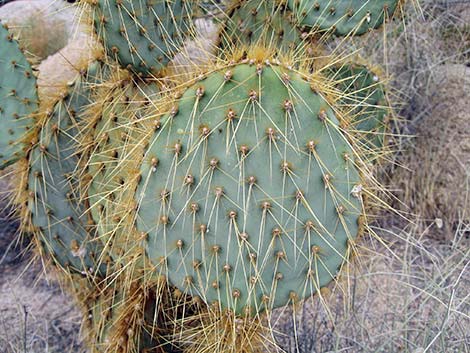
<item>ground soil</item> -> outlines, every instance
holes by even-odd
[[[18,243],[18,224],[8,203],[4,193],[0,205],[0,352],[5,353],[40,353],[44,352],[51,353],[67,352],[80,353],[85,351],[80,340],[81,313],[77,308],[71,297],[62,291],[52,275],[46,276],[40,263],[32,262],[32,253],[25,250],[28,244],[27,239],[22,243]],[[9,189],[7,182],[4,178],[0,183],[0,189],[4,191]]]

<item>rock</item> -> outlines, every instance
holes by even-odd
[[[75,78],[79,70],[85,67],[90,62],[102,55],[102,50],[100,45],[89,35],[85,33],[81,33],[65,47],[53,55],[42,61],[38,68],[39,74],[38,78],[39,94],[39,98],[42,104],[46,104],[55,100],[62,91],[62,88]]]
[[[30,60],[37,62],[56,52],[65,46],[68,42],[73,32],[73,28],[77,27],[74,20],[75,9],[61,1],[41,0],[35,1],[15,1],[5,5],[0,8],[0,19],[9,26],[10,30],[17,36],[25,51]]]
[[[55,100],[64,86],[76,77],[77,71],[85,67],[87,63],[97,57],[101,49],[97,42],[93,39],[88,26],[77,21],[84,18],[83,9],[69,4],[63,1],[49,0],[33,0],[23,1],[19,0],[5,5],[0,8],[0,19],[17,35],[29,58],[32,62],[38,64],[39,75],[38,80],[40,104],[48,103]]]
[[[195,25],[197,32],[195,39],[186,41],[183,47],[179,53],[177,53],[168,66],[167,70],[170,75],[176,75],[180,76],[187,72],[193,71],[196,66],[202,70],[210,68],[213,64],[217,47],[218,29],[217,25],[211,21],[203,18],[195,19]]]

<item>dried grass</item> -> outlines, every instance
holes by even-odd
[[[416,138],[402,160],[404,167],[397,170],[394,179],[398,190],[397,195],[421,221],[427,224],[437,221],[438,228],[443,228],[439,233],[451,233],[454,225],[460,220],[468,222],[470,218],[470,68],[460,64],[448,64],[435,67],[432,73],[432,86],[428,89],[433,93],[431,97],[431,110],[429,116],[421,120],[416,129]]]
[[[340,293],[334,294],[329,302],[332,320],[318,300],[309,303],[297,314],[299,339],[297,343],[292,339],[293,321],[282,327],[283,335],[280,339],[287,351],[303,353],[338,352],[362,353],[393,352],[417,353],[426,352],[470,352],[470,303],[468,291],[470,284],[470,253],[468,249],[469,240],[457,234],[458,241],[438,244],[431,240],[415,241],[416,229],[412,228],[405,230],[395,229],[383,234],[384,238],[393,242],[390,247],[395,253],[400,255],[400,259],[391,256],[388,252],[381,250],[374,256],[367,258],[362,267],[349,277],[353,290],[347,299]],[[367,245],[373,248],[379,245],[372,242]],[[462,227],[458,232],[462,233],[466,231]],[[397,235],[403,239],[397,241]]]

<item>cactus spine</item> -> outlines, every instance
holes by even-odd
[[[0,122],[1,126],[0,133],[0,170],[24,157],[26,150],[26,135],[30,129],[34,126],[34,121],[31,115],[38,109],[38,104],[36,80],[31,67],[19,47],[18,43],[8,31],[8,27],[0,22]]]
[[[161,125],[150,142],[141,170],[141,180],[136,196],[139,207],[136,229],[148,235],[147,254],[156,267],[164,266],[170,283],[193,296],[200,296],[208,304],[219,302],[221,309],[230,309],[238,314],[248,307],[255,312],[278,307],[298,298],[310,296],[334,278],[346,257],[348,239],[354,240],[359,232],[359,217],[362,211],[361,200],[350,191],[362,183],[354,162],[354,151],[340,131],[337,118],[327,100],[311,88],[308,78],[283,67],[259,64],[240,64],[212,73],[187,90],[175,104],[172,112],[161,119]]]
[[[303,43],[300,30],[292,23],[292,15],[286,7],[274,1],[265,1],[245,0],[243,1],[234,1],[228,13],[229,19],[222,19],[222,28],[220,36],[222,52],[225,50],[238,50],[252,46],[256,46],[270,49],[281,54],[303,49],[301,47]]]
[[[119,0],[100,0],[93,3],[94,11],[92,15],[96,31],[107,50],[109,56],[113,58],[123,66],[137,72],[148,75],[152,73],[156,74],[164,68],[182,45],[185,38],[190,34],[191,28],[192,9],[193,5],[191,1],[185,0],[163,0],[145,1]]]
[[[300,26],[304,26],[308,28],[318,28],[319,30],[333,33],[339,36],[360,35],[365,33],[369,30],[378,28],[393,16],[394,12],[400,8],[401,0],[385,0],[375,1],[371,0],[367,1],[359,0],[287,0],[289,8],[295,13],[296,19]]]
[[[163,350],[180,349],[192,352],[254,352],[278,349],[269,320],[274,310],[287,304],[296,305],[336,281],[343,267],[347,266],[358,236],[362,234],[367,209],[362,190],[367,191],[363,158],[383,151],[387,114],[384,88],[365,66],[337,65],[340,60],[331,60],[319,68],[314,53],[325,49],[312,40],[324,31],[344,35],[362,34],[384,22],[399,6],[399,1],[385,0],[358,5],[359,1],[233,1],[229,11],[222,17],[218,51],[210,66],[187,66],[183,75],[178,65],[167,69],[173,57],[194,34],[193,24],[197,3],[184,0],[98,0],[81,2],[91,11],[92,25],[106,50],[105,62],[92,64],[47,112],[41,109],[35,121],[29,117],[37,108],[36,89],[30,66],[2,27],[0,49],[12,46],[10,59],[0,61],[0,92],[3,98],[1,127],[15,138],[1,139],[0,148],[2,167],[25,155],[27,159],[28,202],[23,223],[33,226],[42,255],[64,270],[87,311],[91,345],[96,352],[145,352],[157,347]]]
[[[100,63],[95,62],[84,72],[78,76],[73,84],[65,90],[61,97],[53,106],[51,111],[45,110],[40,113],[38,119],[39,123],[36,141],[29,154],[28,203],[31,224],[43,245],[44,250],[53,258],[55,263],[79,272],[99,272],[106,274],[106,267],[102,255],[102,246],[94,237],[94,223],[87,211],[87,207],[78,191],[78,180],[73,176],[80,163],[76,150],[76,138],[79,133],[80,113],[84,106],[90,104],[91,98],[91,87],[96,79],[101,68]]]

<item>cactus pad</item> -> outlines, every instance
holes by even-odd
[[[123,199],[132,198],[136,189],[130,185],[135,185],[139,170],[139,165],[136,161],[140,160],[144,147],[137,143],[145,134],[149,135],[152,130],[150,120],[142,118],[151,97],[154,99],[159,90],[155,83],[134,82],[129,72],[122,70],[115,73],[112,79],[115,83],[108,83],[97,89],[99,98],[87,113],[92,130],[83,134],[88,137],[93,136],[93,140],[90,147],[87,175],[88,180],[86,192],[88,196],[92,216],[97,225],[99,234],[109,248],[115,259],[127,251],[132,249],[127,241],[127,233],[122,243],[116,227],[125,232],[129,230],[133,223],[128,217],[132,206],[128,204],[127,208],[119,206]],[[112,236],[114,241],[109,242]]]
[[[331,31],[340,36],[353,35],[361,35],[372,29],[380,27],[387,19],[391,18],[397,7],[400,0],[304,0],[288,0],[288,6],[296,15],[298,23],[302,26],[319,28],[320,30]]]
[[[37,231],[45,252],[51,256],[56,264],[80,272],[106,271],[105,260],[100,257],[102,251],[94,236],[94,227],[90,216],[86,211],[86,205],[80,202],[81,196],[78,192],[78,183],[73,174],[79,166],[79,159],[75,148],[77,142],[79,115],[85,105],[90,104],[90,87],[86,75],[91,78],[96,77],[100,67],[100,63],[93,63],[88,72],[78,77],[65,95],[55,104],[51,113],[44,112],[44,120],[37,139],[37,143],[30,152],[29,185],[29,197],[28,204],[31,215],[31,223]]]
[[[134,71],[146,74],[155,73],[165,67],[182,45],[190,29],[192,19],[191,0],[155,0],[151,1],[129,0],[99,0],[96,4],[96,10],[93,16],[96,30],[108,51],[108,55],[116,59],[121,65]]]
[[[374,151],[378,151],[382,150],[386,143],[388,119],[391,110],[388,103],[385,93],[385,86],[380,80],[379,75],[369,69],[364,65],[350,63],[331,69],[330,74],[334,80],[338,82],[338,88],[342,93],[340,103],[344,107],[345,114],[350,120],[351,125],[359,142],[365,150]]]
[[[147,235],[147,252],[157,271],[167,275],[170,282],[186,293],[200,297],[208,304],[219,303],[222,308],[241,313],[248,307],[255,312],[278,307],[313,294],[333,280],[348,256],[348,242],[358,235],[362,202],[360,194],[352,191],[360,189],[361,178],[355,166],[353,149],[340,131],[333,109],[304,76],[281,66],[239,64],[213,73],[187,90],[166,116],[162,117],[160,127],[150,141],[141,169],[141,180],[137,192],[138,210],[137,229]]]
[[[25,135],[29,130],[33,128],[34,122],[30,115],[38,109],[38,104],[36,80],[30,65],[21,51],[17,42],[8,31],[0,22],[0,169],[4,168],[25,155],[25,148],[24,141]]]
[[[236,3],[228,13],[229,20],[224,21],[225,26],[221,32],[221,48],[237,49],[241,46],[247,47],[251,45],[280,50],[281,52],[286,53],[294,51],[302,43],[300,31],[290,22],[291,13],[284,6],[272,1],[245,0]]]

